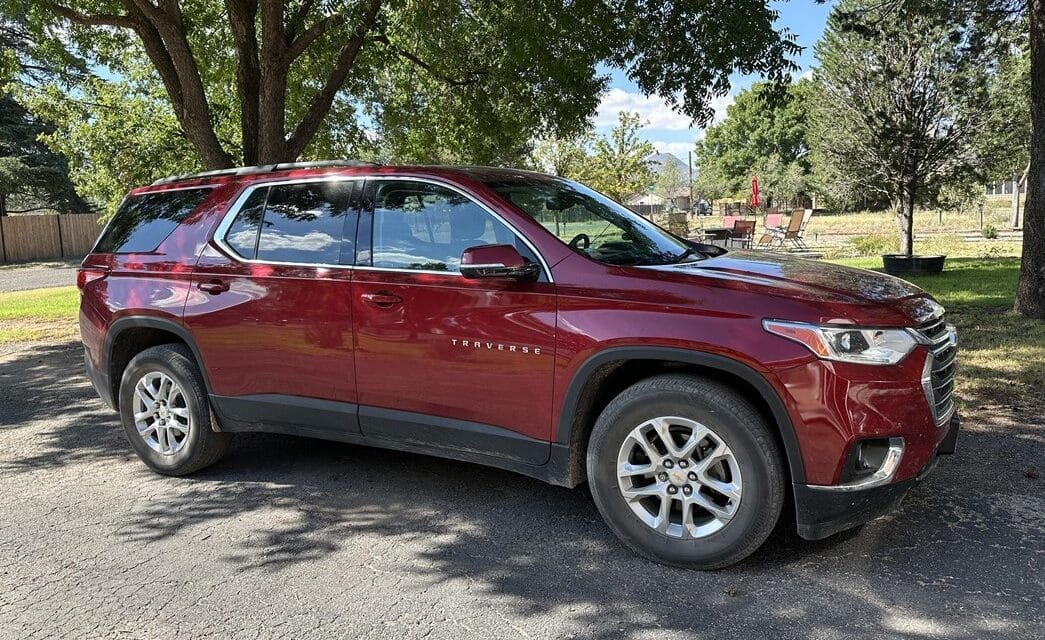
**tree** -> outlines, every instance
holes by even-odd
[[[88,206],[79,196],[69,179],[65,158],[51,151],[40,142],[38,137],[49,134],[51,127],[32,115],[6,93],[0,93],[0,216],[8,215],[15,206],[19,212],[47,209],[53,209],[63,213],[84,212],[88,210]]]
[[[711,4],[652,0],[623,3],[582,0],[568,4],[549,0],[459,2],[455,0],[361,0],[337,3],[308,0],[123,0],[0,0],[0,7],[55,57],[84,58],[90,68],[105,67],[120,75],[128,55],[148,61],[162,85],[178,124],[206,168],[292,160],[305,155],[339,100],[356,123],[369,121],[401,147],[417,155],[430,154],[429,142],[452,144],[461,137],[480,143],[490,139],[499,144],[484,147],[492,155],[501,142],[523,143],[535,134],[571,134],[583,129],[608,81],[596,65],[623,70],[643,92],[665,95],[670,103],[703,124],[711,117],[711,98],[726,93],[731,72],[758,73],[781,80],[795,67],[788,58],[799,50],[790,33],[774,30],[775,11],[763,0]],[[234,121],[240,135],[224,140],[215,126],[227,118]],[[423,114],[439,126],[427,128],[416,116]]]
[[[654,194],[673,204],[675,200],[688,194],[688,176],[683,173],[684,165],[672,158],[669,158],[660,162],[656,168],[656,174],[654,184]]]
[[[838,181],[887,196],[894,205],[900,222],[901,252],[913,255],[913,216],[915,205],[945,182],[980,166],[973,142],[988,122],[987,75],[991,52],[981,45],[978,32],[972,29],[970,12],[928,3],[886,11],[874,0],[842,0],[829,17],[827,30],[816,48],[820,66],[815,76],[822,88],[812,120],[811,140],[822,162]]]
[[[591,144],[592,136],[589,131],[584,134],[568,138],[560,138],[552,136],[543,138],[537,141],[531,153],[531,162],[538,170],[558,176],[571,179],[579,178],[588,159],[587,147]]]
[[[141,69],[117,81],[88,76],[77,81],[75,92],[68,92],[57,84],[18,88],[15,95],[29,109],[55,125],[40,136],[41,141],[68,159],[71,178],[84,196],[111,214],[130,187],[148,183],[162,176],[198,171],[203,168],[193,147],[182,131],[168,103],[163,96],[163,90],[147,71]]]
[[[582,179],[591,187],[622,203],[629,197],[647,190],[653,182],[653,173],[648,158],[655,152],[655,148],[648,142],[640,138],[639,133],[643,125],[636,113],[623,111],[619,113],[617,126],[612,129],[609,135],[596,138],[593,144],[593,153],[581,174]]]
[[[1028,189],[1024,216],[1021,267],[1016,289],[1014,307],[1017,313],[1045,320],[1045,0],[1030,0],[1030,76],[1031,98],[1030,103],[1031,129]]]
[[[1029,115],[1030,91],[1030,52],[1024,47],[1015,50],[1002,58],[995,73],[991,77],[989,92],[991,107],[991,123],[984,130],[978,141],[980,152],[986,159],[986,165],[989,169],[987,177],[994,180],[1013,180],[1011,204],[1010,227],[1017,228],[1019,221],[1019,205],[1020,191],[1026,184],[1029,168],[1030,121]]]
[[[739,93],[727,110],[727,116],[722,122],[708,128],[703,139],[696,143],[696,159],[705,183],[713,176],[719,183],[719,191],[734,194],[746,190],[752,175],[757,175],[764,180],[763,173],[767,170],[776,171],[776,183],[791,164],[796,166],[786,171],[808,174],[810,170],[807,137],[808,121],[813,85],[809,79],[801,79],[787,88],[782,100],[773,101],[774,89],[765,83],[758,83]]]

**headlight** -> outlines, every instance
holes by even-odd
[[[917,343],[914,337],[905,329],[873,329],[850,326],[823,325],[771,320],[763,320],[765,331],[796,341],[804,345],[820,358],[836,361],[880,365],[891,365],[899,363],[913,350]]]

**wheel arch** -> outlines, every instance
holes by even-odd
[[[190,349],[203,377],[207,392],[211,391],[210,382],[198,349],[190,333],[179,323],[172,319],[147,316],[124,316],[112,323],[106,335],[103,352],[106,358],[105,370],[108,375],[112,394],[114,408],[119,409],[119,389],[123,372],[133,356],[150,347],[162,344],[183,343]]]
[[[800,450],[792,421],[777,391],[761,373],[740,361],[718,354],[671,347],[625,346],[610,348],[596,353],[583,362],[572,377],[565,393],[554,437],[555,444],[569,448],[569,485],[577,485],[585,480],[585,459],[588,437],[601,409],[619,392],[638,381],[660,373],[673,372],[689,372],[699,375],[713,374],[739,391],[758,408],[770,422],[779,438],[788,468],[791,482],[804,483],[804,471]]]

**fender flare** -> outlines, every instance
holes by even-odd
[[[142,328],[149,328],[162,330],[174,334],[186,344],[192,352],[204,380],[206,392],[210,393],[211,386],[208,374],[199,350],[191,334],[183,325],[173,318],[134,315],[120,317],[111,324],[106,334],[103,347],[105,372],[107,376],[111,374],[113,347],[118,336],[127,329]],[[110,385],[119,385],[119,380],[111,380]],[[117,392],[118,388],[114,390],[114,401]]]
[[[733,375],[745,381],[759,393],[769,408],[781,436],[791,474],[791,482],[804,483],[804,469],[798,442],[791,419],[777,391],[760,372],[741,362],[724,356],[705,352],[669,347],[635,346],[611,347],[594,354],[582,363],[570,381],[563,399],[555,434],[555,443],[570,446],[573,428],[573,420],[583,391],[592,375],[598,368],[611,362],[627,360],[655,360],[695,365]]]

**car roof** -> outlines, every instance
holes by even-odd
[[[160,179],[147,186],[139,187],[131,191],[132,195],[198,187],[213,187],[231,183],[250,183],[254,181],[293,178],[304,178],[343,175],[402,175],[453,178],[469,178],[478,182],[509,180],[555,180],[553,176],[529,170],[513,168],[466,165],[459,166],[441,165],[384,165],[366,162],[337,160],[333,161],[277,164],[235,168],[173,176]]]

